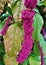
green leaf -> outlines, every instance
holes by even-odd
[[[5,13],[0,17],[7,17],[11,15],[9,13]]]
[[[46,6],[46,1],[45,2],[44,0],[43,5]]]
[[[34,42],[37,42],[39,39],[39,35],[41,31],[43,24],[43,19],[41,15],[37,13],[36,13],[34,18],[34,22],[33,25],[34,29],[33,36]]]
[[[7,53],[9,57],[15,57],[16,59],[16,57],[19,53],[21,49],[22,46],[21,45],[23,41],[23,33],[21,32],[22,30],[21,31],[22,26],[21,28],[16,24],[18,23],[16,23],[12,24],[11,26],[9,26],[7,31],[5,35],[4,36],[4,42],[6,53]],[[10,41],[10,45],[9,43]]]
[[[44,58],[44,65],[46,65],[46,55]]]
[[[28,59],[27,59],[21,64],[18,65],[28,65],[29,63]]]
[[[36,56],[40,56],[40,52],[38,46],[37,42],[36,44],[35,42],[34,45],[33,51]]]
[[[18,2],[22,0],[17,0],[15,1],[11,0],[10,3],[11,3],[11,7],[14,8],[15,8]]]
[[[0,22],[0,31],[1,31],[7,19],[6,17],[4,20],[5,21]]]
[[[12,5],[11,7],[13,15],[13,17],[16,23],[17,22],[22,21],[21,17],[21,13],[23,9],[25,9],[24,5],[23,4],[24,1],[22,0],[16,0],[14,3],[13,7]]]
[[[22,65],[28,65],[28,59],[26,59],[23,63]]]
[[[40,44],[43,50],[44,55],[46,55],[46,43],[41,33],[39,37]]]
[[[8,11],[8,13],[12,15],[12,9],[10,7],[6,6],[5,5],[5,9],[3,10]]]
[[[36,8],[34,8],[34,11],[38,13],[39,13],[39,10]]]
[[[5,65],[3,61],[4,60],[0,60],[0,65]]]
[[[37,61],[31,54],[29,57],[29,61],[30,65],[40,65],[40,61]]]
[[[0,44],[0,53],[1,55],[3,51],[4,53],[4,48],[1,42]]]
[[[40,61],[40,56],[38,56],[33,53],[31,53],[31,57],[32,56],[38,61]]]
[[[43,1],[38,1],[38,4],[36,5],[41,6],[43,5]]]
[[[3,16],[0,17],[1,22],[2,21],[9,16],[11,15],[9,13],[5,13],[1,15]]]
[[[1,30],[2,29],[4,25],[2,24],[0,24],[0,32]]]
[[[15,58],[11,58],[7,56],[9,55],[5,54],[3,60],[4,58],[4,61],[5,65],[18,65],[18,63]]]
[[[43,5],[46,6],[46,1],[45,0],[43,1],[38,0],[38,4],[36,5],[41,6]]]
[[[39,37],[43,24],[43,19],[41,15],[37,13],[36,12],[34,19],[34,24],[33,22],[34,30],[33,34],[34,44],[34,49],[33,47],[34,54],[39,55],[40,55],[40,54],[37,43],[39,41]]]

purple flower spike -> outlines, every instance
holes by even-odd
[[[24,5],[28,8],[32,8],[31,9],[35,8],[37,4],[37,0],[25,0],[25,1]]]
[[[9,15],[8,19],[7,19],[5,24],[1,32],[2,35],[4,35],[7,30],[10,19],[11,21],[12,19],[11,15],[10,17]]]
[[[22,49],[20,53],[19,54],[19,55],[16,60],[18,61],[16,62],[22,63],[27,59],[29,55],[32,50],[33,46],[33,42],[34,42],[32,37],[32,33],[34,29],[32,25],[34,20],[33,21],[35,13],[34,10],[31,10],[36,7],[37,3],[37,0],[25,0],[24,5],[28,8],[24,10],[23,9],[22,14],[23,25],[24,31],[24,41],[22,45]]]
[[[44,57],[42,49],[38,41],[38,47],[40,51],[41,59],[41,65],[44,65],[44,58],[43,55]]]
[[[27,9],[23,11],[22,14],[23,25],[24,31],[24,41],[22,45],[22,49],[21,52],[20,52],[18,57],[17,58],[17,62],[22,63],[27,59],[29,55],[32,51],[33,43],[34,42],[32,37],[32,33],[34,29],[32,25],[33,23],[33,18],[35,14],[34,10],[29,11],[29,9],[28,11]]]

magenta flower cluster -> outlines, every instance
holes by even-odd
[[[23,63],[28,57],[31,52],[33,45],[33,41],[32,34],[34,29],[32,25],[33,23],[33,19],[35,14],[34,10],[30,10],[30,11],[26,9],[27,10],[22,11],[22,18],[23,22],[24,34],[24,41],[22,47],[22,49],[18,57],[17,56],[17,60],[19,63]]]
[[[34,40],[33,42],[32,34],[34,29],[32,25],[33,23],[33,19],[35,14],[34,10],[31,10],[36,7],[37,1],[38,0],[25,0],[24,6],[25,4],[26,8],[29,8],[23,11],[22,12],[22,18],[23,22],[24,34],[24,42],[23,43],[21,52],[20,52],[18,57],[17,58],[17,62],[22,63],[27,59],[32,50],[33,44]]]
[[[25,0],[25,1],[24,5],[28,8],[31,8],[32,9],[36,7],[37,1],[38,0]]]
[[[9,15],[8,19],[7,19],[5,24],[1,32],[1,35],[4,35],[7,30],[10,19],[11,21],[12,19],[11,15],[10,17]]]
[[[40,51],[41,59],[41,65],[44,65],[44,58],[43,55],[44,57],[42,49],[39,43],[38,42],[38,47]]]

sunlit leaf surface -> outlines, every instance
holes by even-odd
[[[7,54],[4,56],[4,59],[5,65],[18,65],[18,63],[17,63],[15,58],[13,59],[14,58],[9,58]]]
[[[40,61],[37,61],[32,55],[31,57],[30,55],[29,60],[30,65],[40,65]]]
[[[34,53],[37,55],[39,55],[40,52],[39,51],[37,43],[39,40],[40,33],[43,25],[43,20],[41,15],[37,13],[36,12],[34,19],[34,24],[33,22],[34,29],[33,36],[34,42],[34,46],[33,50],[34,48]]]
[[[15,21],[16,22],[21,21],[21,13],[24,8],[25,10],[24,1],[25,0],[13,0],[15,1],[11,0],[10,3],[11,1],[11,5],[13,16],[13,17]]]
[[[5,36],[4,37],[4,42],[6,53],[11,57],[16,57],[20,51],[22,46],[21,46],[23,39],[23,33],[20,31],[23,31],[19,28],[20,27],[16,25],[18,24],[11,24],[13,25],[9,26]]]

